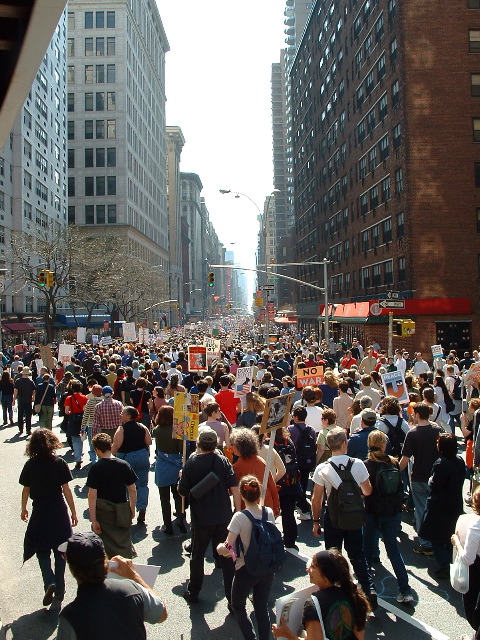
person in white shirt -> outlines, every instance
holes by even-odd
[[[405,376],[407,364],[405,358],[404,360],[403,354],[400,350],[395,358],[394,363],[397,368],[397,370],[402,372],[404,376]]]
[[[455,363],[455,359],[454,357],[449,355],[447,358],[446,364],[443,367],[443,372],[447,375],[446,371],[448,366],[453,366],[454,370],[454,375],[458,375],[459,373],[459,368],[457,364]]]
[[[426,361],[422,357],[422,353],[418,352],[415,355],[415,361],[413,367],[414,373],[417,378],[420,373],[427,373],[430,371],[430,367]]]

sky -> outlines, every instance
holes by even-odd
[[[280,51],[284,46],[284,0],[257,0],[247,3],[241,0],[156,0],[170,47],[166,57],[166,125],[181,127],[186,142],[181,157],[181,171],[197,173],[203,184],[202,194],[217,234],[227,250],[234,250],[236,263],[254,269],[258,227],[256,204],[262,211],[264,200],[273,190],[272,134],[271,113],[271,64],[280,61]],[[254,202],[245,197],[236,198],[231,194],[221,195],[218,189],[228,189],[245,194]],[[254,282],[250,279],[250,290]]]

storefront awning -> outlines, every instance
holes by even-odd
[[[299,320],[295,317],[284,317],[280,316],[274,318],[274,322],[278,324],[296,324]]]
[[[2,327],[3,329],[12,333],[19,333],[17,334],[30,333],[35,332],[35,328],[31,325],[27,323],[23,322],[14,323],[8,322],[2,322]]]

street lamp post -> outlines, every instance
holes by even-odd
[[[325,316],[325,339],[328,346],[329,334],[329,323],[328,300],[328,266],[327,266],[330,261],[325,257],[323,261],[324,281],[324,304],[325,308],[324,312]],[[321,342],[320,337],[320,332],[319,335],[319,342]]]

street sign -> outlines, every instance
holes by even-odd
[[[370,314],[374,316],[378,316],[381,315],[382,311],[378,302],[373,302],[375,303],[370,304]]]
[[[265,291],[273,291],[275,287],[273,286],[275,285],[263,285],[261,288]]]
[[[387,294],[387,299],[391,300],[395,299],[399,299],[399,292],[392,291],[388,291]]]
[[[405,307],[405,301],[403,300],[380,300],[378,304],[381,308],[386,309],[404,309]]]

